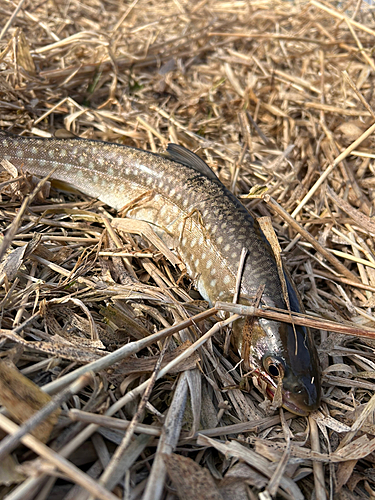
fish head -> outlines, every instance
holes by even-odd
[[[320,406],[320,370],[316,350],[309,330],[301,326],[262,319],[241,321],[234,328],[234,336],[241,339],[236,343],[246,364],[265,388],[268,395],[273,400],[276,394],[281,395],[281,406],[295,414],[305,416]]]

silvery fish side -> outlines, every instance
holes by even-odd
[[[235,290],[236,276],[242,248],[246,248],[248,253],[243,272],[241,287],[241,302],[250,302],[262,285],[264,288],[261,304],[286,309],[281,284],[272,250],[259,226],[242,204],[216,177],[206,164],[192,152],[176,145],[170,145],[168,157],[121,145],[77,138],[49,139],[19,137],[0,134],[0,157],[11,161],[16,167],[43,177],[56,167],[53,178],[66,182],[87,195],[97,198],[118,210],[128,205],[127,216],[148,222],[167,244],[177,250],[202,296],[212,304],[217,300],[231,300]],[[320,378],[316,350],[309,330],[302,327],[261,319],[256,324],[250,340],[249,364],[266,383],[271,397],[282,378],[283,406],[302,416],[320,405]],[[298,298],[289,278],[285,276],[292,311],[300,311]],[[242,340],[240,332],[237,336],[237,345],[241,345]]]

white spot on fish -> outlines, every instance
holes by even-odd
[[[176,191],[175,190],[174,188],[170,191],[169,196],[172,197],[174,196]]]
[[[37,154],[38,150],[37,147],[33,146],[31,149],[31,151],[33,154]]]
[[[230,276],[228,275],[226,275],[223,280],[224,285],[225,284],[229,284],[230,282]]]
[[[61,149],[60,152],[60,157],[62,157],[62,158],[66,156],[67,154],[67,150],[65,149]]]
[[[216,268],[212,268],[211,271],[211,275],[215,275],[216,273]]]
[[[223,239],[223,237],[219,236],[221,237],[217,238],[217,243],[220,244],[222,243]]]
[[[206,269],[210,269],[212,265],[212,261],[210,258],[206,263]]]
[[[224,248],[224,251],[227,252],[230,250],[230,245],[228,244],[226,244]]]
[[[238,256],[236,252],[234,252],[231,254],[231,258],[234,259],[236,259],[237,261]]]
[[[16,156],[19,158],[23,158],[23,151],[20,149],[18,149],[16,153]]]
[[[215,287],[215,286],[217,282],[217,281],[218,280],[214,279],[212,281],[211,279],[210,285],[211,287]]]
[[[144,165],[140,164],[139,163],[138,167],[142,172],[151,176],[155,176],[156,174],[156,172],[152,169]],[[160,177],[160,174],[159,175]]]
[[[198,268],[200,261],[199,259],[196,259],[195,264],[196,268]]]
[[[3,146],[3,147],[7,148],[9,145],[7,140],[3,140],[2,144]]]
[[[191,242],[190,246],[191,246],[192,249],[196,244],[196,238],[194,238]]]

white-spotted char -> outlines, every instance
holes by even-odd
[[[114,143],[76,138],[28,138],[0,133],[0,159],[7,159],[18,168],[43,177],[56,167],[53,178],[63,181],[86,194],[98,199],[119,210],[136,199],[137,203],[128,211],[127,216],[149,222],[165,243],[176,250],[184,262],[191,278],[196,280],[197,287],[202,296],[212,304],[217,300],[231,300],[234,294],[237,272],[242,249],[246,248],[247,256],[243,271],[241,286],[241,302],[249,303],[263,285],[261,304],[286,309],[282,288],[272,250],[258,224],[239,201],[218,179],[206,164],[193,153],[177,145],[168,145],[169,156],[156,154]],[[316,352],[309,330],[302,327],[260,319],[253,332],[248,363],[268,385],[269,393],[273,395],[281,376],[283,383],[283,401],[286,408],[302,415],[318,407],[320,400],[320,378]],[[291,310],[300,311],[299,301],[294,288],[286,275]],[[241,334],[237,334],[237,346],[241,347]]]

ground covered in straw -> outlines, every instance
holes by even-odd
[[[117,142],[157,152],[173,141],[197,152],[255,215],[271,216],[288,267],[301,294],[318,347],[323,376],[322,407],[306,419],[272,407],[244,371],[237,353],[225,347],[227,328],[217,329],[206,343],[195,344],[219,319],[199,296],[182,269],[147,230],[134,226],[117,231],[115,212],[99,202],[76,193],[64,193],[47,183],[35,190],[39,180],[25,172],[20,175],[5,161],[0,176],[1,263],[0,268],[0,403],[0,498],[14,499],[150,499],[173,498],[221,499],[318,498],[362,499],[375,497],[375,427],[373,421],[375,378],[374,323],[375,261],[373,212],[375,196],[373,133],[375,11],[360,0],[330,3],[270,0],[172,0],[120,2],[108,0],[18,2],[0,0],[0,128],[18,134],[47,137],[57,129],[66,128],[79,136]]]

